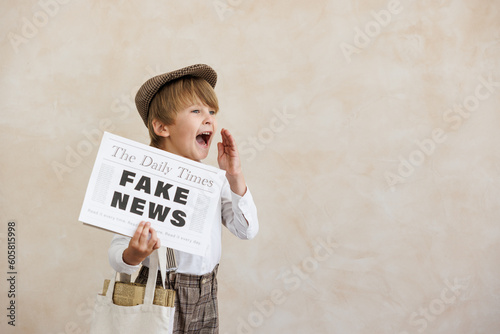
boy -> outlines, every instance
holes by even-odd
[[[175,250],[178,267],[175,273],[167,273],[166,287],[176,290],[174,329],[172,333],[218,333],[217,286],[216,274],[221,254],[221,223],[240,239],[252,239],[258,232],[258,224],[256,208],[243,176],[239,156],[235,142],[228,130],[221,129],[222,142],[217,143],[219,167],[226,171],[226,181],[223,186],[216,216],[210,218],[213,223],[210,243],[204,256],[199,256]],[[215,116],[218,110],[218,101],[214,91],[217,75],[213,69],[206,65],[197,64],[151,78],[142,85],[136,96],[136,103],[139,113],[149,130],[152,146],[199,162],[207,157],[213,136],[216,131],[216,121]],[[114,235],[109,251],[110,265],[118,272],[132,274],[143,265],[135,282],[146,284],[148,274],[149,256],[154,250],[160,248],[160,241],[149,222],[141,222],[132,238]]]

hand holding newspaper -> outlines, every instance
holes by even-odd
[[[187,159],[128,139],[105,132],[102,139],[87,189],[79,218],[84,223],[120,234],[132,237],[140,221],[150,221],[163,245],[178,250],[199,255],[203,255],[210,240],[211,225],[206,223],[213,220],[205,218],[213,216],[217,208],[225,175],[223,170]]]

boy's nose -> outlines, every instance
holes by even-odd
[[[213,115],[212,115],[208,112],[207,111],[207,116],[205,118],[205,124],[212,124],[214,119]]]

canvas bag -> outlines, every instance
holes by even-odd
[[[112,299],[115,287],[116,276],[116,272],[110,281],[108,290],[106,295],[99,294],[97,295],[89,334],[109,334],[146,333],[151,334],[162,333],[167,333],[171,334],[173,330],[173,326],[175,307],[162,306],[153,304],[154,295],[157,278],[159,257],[157,249],[150,256],[150,262],[148,279],[145,290],[144,303],[136,306],[125,306],[115,305]]]

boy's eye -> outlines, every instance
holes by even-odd
[[[194,110],[191,112],[195,113],[199,113],[201,111],[197,110]]]
[[[209,111],[210,115],[214,115],[217,113],[214,111],[210,111],[210,113]]]

